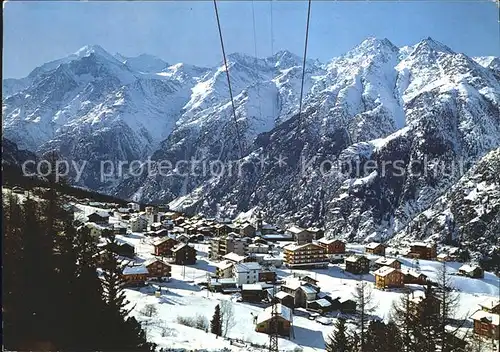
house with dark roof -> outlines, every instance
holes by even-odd
[[[172,248],[172,252],[173,262],[178,265],[194,265],[196,262],[196,256],[197,252],[194,248],[185,243],[181,243]]]

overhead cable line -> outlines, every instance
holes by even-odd
[[[258,60],[257,55],[256,30],[255,17],[254,0],[252,0],[252,14],[253,26],[254,46],[254,58],[255,58],[254,62],[257,67],[257,65]],[[262,116],[261,99],[260,95],[259,82],[257,82],[256,87],[258,99],[259,116],[262,121]]]
[[[298,117],[297,132],[300,132],[302,108],[303,93],[305,74],[305,70],[307,54],[308,43],[309,27],[310,20],[311,4],[311,0],[308,0],[308,5],[307,18],[306,25],[305,40],[304,49],[303,62],[302,71],[301,86],[299,102],[299,112]]]
[[[236,134],[238,140],[238,144],[240,155],[240,160],[243,156],[243,151],[240,134],[237,121],[236,112],[234,101],[231,84],[229,72],[224,45],[222,33],[219,16],[216,0],[213,0],[215,12],[218,28],[221,46],[224,64],[225,68],[229,91],[232,108]]]

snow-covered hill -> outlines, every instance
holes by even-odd
[[[234,215],[258,205],[269,216],[285,222],[325,226],[330,235],[359,239],[389,237],[402,232],[418,237],[422,234],[404,230],[417,216],[431,207],[463,177],[464,173],[489,152],[500,147],[500,78],[497,57],[471,58],[429,38],[413,45],[399,48],[386,39],[368,38],[349,52],[326,63],[308,60],[305,74],[303,114],[298,116],[302,59],[285,50],[263,59],[232,53],[228,58],[237,119],[235,124],[224,66],[202,68],[182,63],[172,64],[150,55],[128,58],[119,54],[111,55],[98,46],[86,47],[68,57],[43,65],[21,80],[4,80],[3,123],[5,136],[24,148],[39,152],[58,149],[66,158],[89,162],[80,185],[129,198],[172,203],[174,207],[213,214]],[[190,173],[172,168],[162,175],[146,174],[146,165],[134,169],[136,175],[112,176],[103,181],[99,175],[101,161],[143,161],[148,157],[157,162],[165,160],[173,165],[180,160],[197,160]],[[225,172],[219,177],[203,171],[203,165],[218,159],[225,165],[238,160],[246,162],[243,174]]]

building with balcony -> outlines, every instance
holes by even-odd
[[[292,244],[284,247],[284,262],[286,266],[291,268],[298,267],[327,267],[329,262],[326,253],[326,249],[319,245],[311,243],[308,243],[300,245],[296,244]]]

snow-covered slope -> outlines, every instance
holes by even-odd
[[[41,152],[54,148],[70,159],[91,160],[81,185],[126,197],[151,201],[170,202],[179,208],[230,215],[258,206],[269,216],[287,222],[325,226],[331,235],[361,239],[392,236],[402,231],[417,216],[430,207],[442,196],[485,154],[500,146],[500,84],[497,58],[471,58],[429,38],[410,46],[398,48],[386,39],[368,38],[349,52],[326,63],[308,60],[304,80],[303,113],[298,117],[302,59],[284,50],[264,59],[233,53],[228,57],[236,114],[235,123],[224,65],[202,68],[181,63],[171,65],[156,57],[145,55],[132,58],[109,54],[97,46],[87,47],[70,56],[36,69],[24,80],[4,80],[3,114],[4,133],[21,147]],[[199,163],[189,172],[180,168],[158,175],[147,174],[144,166],[138,176],[112,177],[106,182],[99,180],[99,161],[144,159],[150,156],[153,161],[165,160],[173,165],[182,160],[195,160]],[[214,159],[224,163],[226,172],[219,178],[206,172],[207,163]],[[242,174],[228,172],[228,164],[241,158],[247,164]],[[381,165],[400,162],[400,170]],[[356,170],[368,163],[376,167]],[[332,166],[341,173],[329,172]]]

